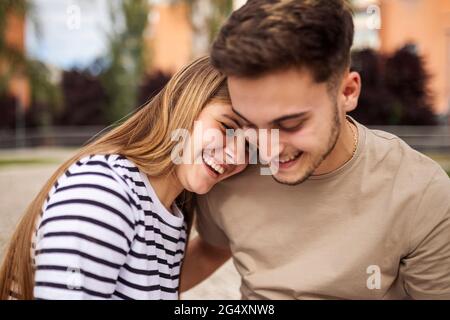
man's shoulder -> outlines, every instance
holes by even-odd
[[[387,174],[391,176],[391,180],[397,188],[401,188],[406,192],[414,192],[417,196],[421,193],[426,192],[430,185],[434,186],[433,190],[440,190],[439,193],[443,195],[450,193],[450,180],[447,174],[439,164],[428,156],[414,149],[403,140],[394,134],[380,130],[367,129],[367,137],[365,157],[370,166],[374,170],[371,172],[380,174],[382,169]]]
[[[402,139],[394,134],[385,131],[372,129],[367,129],[367,136],[366,151],[368,159],[377,162],[381,162],[387,165],[392,164],[400,167],[398,168],[410,172],[413,177],[414,173],[423,177],[425,173],[429,179],[435,172],[445,173],[437,162],[429,157],[429,156],[414,149],[410,146]]]

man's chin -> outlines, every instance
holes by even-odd
[[[307,158],[303,158],[301,162],[296,166],[290,168],[286,170],[279,168],[276,174],[271,175],[275,181],[281,184],[287,185],[291,185],[293,186],[298,185],[306,181],[314,172],[320,163],[320,161],[311,161]]]
[[[281,184],[294,186],[300,184],[304,182],[311,176],[312,172],[311,173],[305,172],[302,174],[298,172],[287,173],[279,172],[278,173],[272,176],[275,181]]]

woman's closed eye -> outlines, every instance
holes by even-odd
[[[227,136],[233,137],[234,135],[235,137],[236,131],[240,128],[237,128],[231,125],[224,122],[220,122],[220,124],[222,127]],[[245,139],[245,151],[249,153],[250,147],[249,143],[247,139]]]
[[[234,126],[228,123],[224,122],[220,121],[222,122],[219,122],[222,128],[226,135],[228,135],[232,136],[237,129],[239,129]]]

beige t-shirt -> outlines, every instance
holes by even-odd
[[[359,141],[355,155],[350,161],[332,173],[312,177],[300,185],[290,186],[279,184],[269,176],[261,176],[257,165],[249,166],[244,172],[217,185],[205,196],[199,197],[199,208],[197,226],[200,236],[213,245],[230,247],[235,265],[242,278],[241,292],[244,299],[450,299],[450,179],[437,163],[415,151],[399,138],[383,131],[371,130],[353,120],[358,127]]]

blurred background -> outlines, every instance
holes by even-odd
[[[241,0],[178,0],[0,0],[0,257],[6,242],[24,209],[56,167],[79,147],[94,135],[140,106],[157,93],[175,72],[194,58],[207,53],[210,45],[221,25],[231,12],[246,2]],[[356,34],[353,52],[353,69],[361,73],[363,85],[359,106],[351,115],[370,128],[378,128],[398,135],[414,148],[432,157],[450,174],[450,0],[354,0]],[[230,261],[207,282],[181,296],[186,299],[239,298],[239,278]]]

